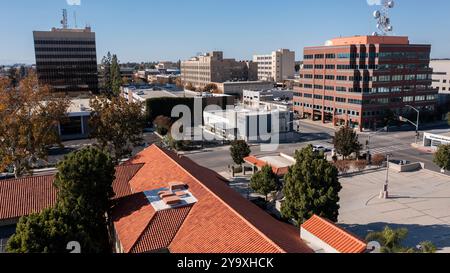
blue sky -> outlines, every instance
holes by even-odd
[[[121,61],[148,61],[185,59],[198,53],[213,50],[223,50],[226,57],[232,57],[240,59],[250,59],[253,54],[269,52],[278,48],[288,48],[296,51],[299,60],[304,46],[321,45],[327,40],[334,37],[371,33],[375,30],[375,20],[370,17],[376,7],[368,5],[366,0],[173,0],[81,0],[81,6],[68,6],[66,0],[20,0],[8,1],[4,0],[0,5],[0,64],[19,62],[34,63],[34,51],[32,37],[32,30],[47,30],[54,26],[58,26],[61,19],[61,9],[65,8],[69,9],[69,22],[73,26],[73,11],[77,10],[78,26],[90,24],[96,33],[99,60],[108,51],[116,53]],[[450,1],[442,0],[396,0],[396,7],[391,13],[396,35],[408,35],[413,43],[431,43],[433,47],[432,56],[437,58],[450,57]]]

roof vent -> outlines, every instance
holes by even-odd
[[[163,201],[166,205],[171,206],[175,206],[181,204],[181,200],[182,201],[178,196],[172,195],[174,196],[170,196],[162,198]]]
[[[197,203],[198,201],[188,189],[187,190],[188,186],[184,183],[178,182],[167,183],[169,187],[144,192],[147,199],[156,211],[159,211],[171,209],[187,206]]]
[[[174,192],[175,191],[182,191],[187,189],[188,187],[185,183],[181,182],[172,182],[168,183],[170,191]]]

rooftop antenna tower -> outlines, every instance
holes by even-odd
[[[61,21],[62,27],[63,29],[67,29],[68,27],[68,22],[67,9],[63,9],[63,19]]]
[[[391,24],[391,20],[389,14],[390,9],[394,8],[395,4],[396,3],[392,0],[382,0],[381,9],[374,12],[373,15],[374,17],[377,21],[377,27],[379,31],[380,32],[374,32],[373,35],[376,36],[380,35],[385,36],[389,35],[391,34],[393,30],[393,26]]]
[[[78,28],[77,21],[77,15],[75,10],[74,13],[74,25],[76,30]]]

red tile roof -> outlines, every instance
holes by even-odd
[[[243,159],[245,161],[250,164],[257,166],[259,168],[261,168],[267,165],[271,165],[266,162],[253,156],[249,156]],[[272,167],[272,171],[279,176],[283,176],[288,173],[289,169],[289,167],[282,167],[270,166]]]
[[[336,250],[341,253],[362,253],[366,251],[367,247],[366,243],[350,233],[334,224],[330,221],[315,215],[312,217],[302,225],[302,228],[310,233]]]
[[[54,176],[48,176],[28,177],[17,179],[12,179],[0,181],[0,220],[10,220],[20,218],[20,217],[34,213],[38,213],[44,209],[52,206],[56,203],[57,191],[53,186]]]
[[[115,174],[116,178],[114,182],[113,183],[113,189],[115,193],[114,199],[117,199],[126,196],[131,195],[132,193],[128,182],[132,179],[135,174],[141,169],[144,164],[126,164],[128,165],[123,165],[116,167],[116,172]]]
[[[38,213],[46,208],[52,207],[56,203],[57,195],[57,190],[53,185],[54,175],[46,176],[33,176],[16,179],[0,180],[0,220],[13,220],[34,213]],[[131,194],[128,182],[144,164],[132,164],[120,166],[116,168],[116,178],[113,183],[113,188],[116,194],[116,198],[122,197]]]
[[[147,251],[150,249],[154,250],[167,249],[191,210],[192,206],[184,207],[161,211],[156,213],[146,229],[142,234],[133,247],[130,252],[133,253],[142,253]]]
[[[175,153],[165,150],[153,145],[136,156],[131,162],[136,164],[141,163],[145,164],[129,183],[133,192],[141,192],[166,187],[169,182],[180,181],[187,184],[189,191],[199,200],[192,207],[167,248],[174,253],[280,253],[287,252],[300,253],[313,251],[300,239],[300,233],[298,229],[290,225],[278,221],[240,195],[227,185],[228,181],[216,173],[198,165],[186,157],[178,157]],[[150,219],[157,216],[139,212],[148,208],[152,211],[148,206],[142,207],[138,206],[134,209],[125,209],[116,205],[113,213],[114,224],[124,250],[130,252],[132,243],[137,241],[142,234],[155,234],[150,224]],[[175,224],[162,231],[165,239],[170,238],[174,229],[183,217],[173,216]],[[155,251],[154,246],[164,245],[168,242],[164,240],[164,244],[155,242],[148,242],[136,251],[142,252]],[[134,222],[140,223],[138,228],[132,226]]]

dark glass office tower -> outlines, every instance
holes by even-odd
[[[33,31],[34,38],[37,74],[40,83],[49,85],[55,92],[71,93],[98,92],[98,78],[95,33],[91,31],[90,26],[83,29],[54,28],[50,31]]]

